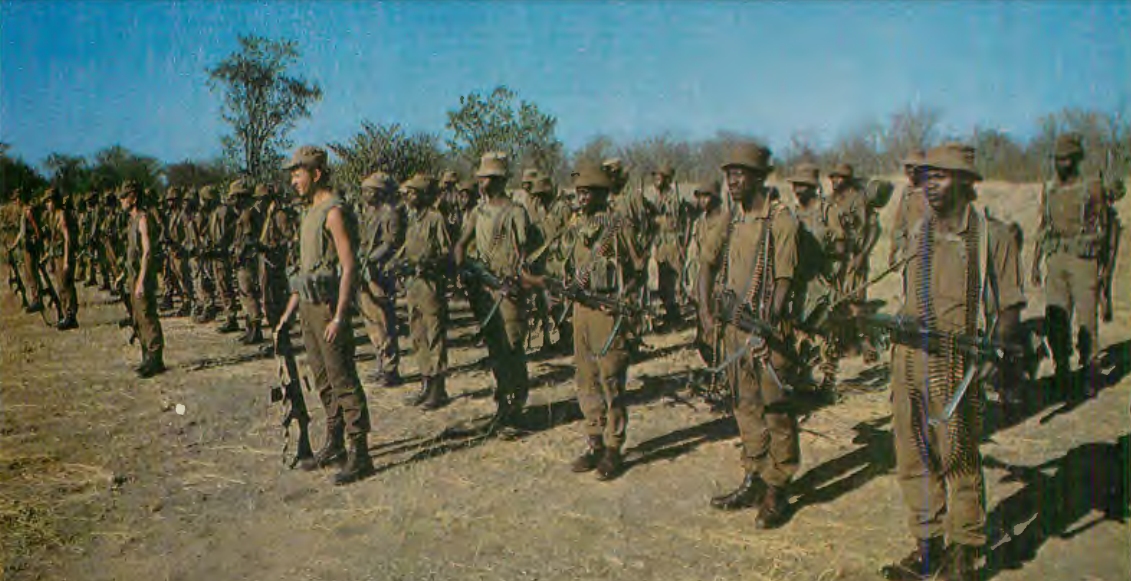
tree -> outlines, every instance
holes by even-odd
[[[5,203],[13,200],[14,194],[17,189],[27,192],[32,192],[45,186],[47,181],[36,169],[18,157],[9,156],[10,145],[0,142],[0,201]]]
[[[510,159],[512,168],[535,166],[546,171],[552,171],[559,166],[562,158],[562,144],[555,136],[557,120],[554,116],[544,113],[534,104],[521,100],[517,112],[513,103],[517,94],[504,86],[498,86],[486,97],[476,92],[460,97],[460,108],[448,111],[447,129],[452,133],[446,144],[465,164],[476,165],[483,154],[494,151],[505,152]]]
[[[911,151],[928,149],[937,143],[938,135],[938,126],[942,116],[940,109],[924,105],[909,105],[890,116],[888,126],[883,136],[886,170],[893,170],[899,167],[899,160],[904,159]]]
[[[310,107],[322,98],[322,90],[316,83],[288,74],[288,70],[300,59],[296,42],[287,40],[277,41],[261,37],[240,35],[239,39],[240,49],[208,70],[210,90],[223,92],[222,119],[232,127],[232,133],[221,138],[225,156],[242,172],[257,180],[269,180],[283,159],[282,151],[292,145],[286,137],[298,120],[310,116]]]
[[[167,165],[165,169],[166,180],[169,186],[199,188],[207,185],[227,182],[235,178],[220,160],[201,162],[190,160],[185,161]]]
[[[63,194],[69,196],[79,193],[86,193],[93,185],[93,176],[85,158],[81,156],[75,156],[57,153],[52,153],[44,160],[43,165],[51,173],[51,181],[55,187],[61,188]]]
[[[382,125],[363,120],[361,131],[345,143],[331,143],[328,147],[341,161],[336,165],[332,174],[336,187],[347,190],[356,188],[365,177],[377,171],[383,171],[400,182],[419,172],[434,174],[440,168],[443,155],[440,149],[438,136],[422,132],[407,134],[399,124]]]
[[[132,180],[137,182],[144,188],[155,188],[159,186],[163,170],[162,164],[154,157],[136,154],[119,145],[115,145],[96,152],[93,157],[94,165],[91,170],[92,176],[92,188],[103,189],[116,187],[126,180]]]

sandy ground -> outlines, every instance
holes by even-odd
[[[491,376],[479,362],[486,352],[469,341],[470,323],[462,302],[454,305],[460,328],[452,338],[452,406],[429,414],[401,403],[416,386],[385,390],[365,381],[375,428],[370,444],[380,473],[351,487],[332,487],[329,472],[290,471],[282,464],[279,408],[268,406],[267,389],[277,376],[274,361],[186,319],[165,319],[168,374],[141,381],[130,372],[139,355],[114,323],[123,313],[102,294],[84,288],[79,330],[60,334],[18,311],[14,297],[5,291],[0,300],[0,549],[4,579],[140,580],[573,579],[683,580],[688,579],[876,579],[879,567],[910,549],[902,504],[894,476],[885,362],[868,369],[857,359],[846,365],[843,401],[814,407],[802,422],[803,469],[791,491],[794,516],[784,528],[767,533],[753,530],[754,510],[724,515],[708,507],[709,496],[731,489],[741,478],[734,422],[689,395],[687,373],[700,363],[688,346],[692,331],[646,338],[650,349],[631,369],[628,471],[612,483],[569,472],[568,463],[583,447],[569,357],[531,362],[535,388],[525,417],[535,432],[519,441],[429,439],[448,426],[491,414]],[[1115,517],[1129,507],[1127,497],[1110,498],[1129,475],[1131,300],[1118,296],[1116,321],[1100,330],[1110,384],[1094,400],[1070,405],[1045,382],[1031,387],[1034,403],[1023,421],[1009,426],[991,403],[985,455],[991,546],[985,579],[1126,580],[1131,574],[1131,525]],[[1037,214],[1034,188],[987,184],[981,197],[1000,216],[1010,216],[1032,233]],[[311,393],[315,445],[320,443],[323,414]],[[366,341],[358,353],[363,377],[372,369],[372,349]],[[1129,289],[1130,261],[1122,260],[1118,288]],[[897,283],[894,278],[877,286],[874,296],[889,297]],[[1041,312],[1040,293],[1030,289],[1030,315]],[[411,378],[416,372],[409,358],[401,370]]]

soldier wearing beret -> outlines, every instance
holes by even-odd
[[[164,338],[157,308],[157,278],[159,266],[154,257],[160,253],[156,222],[147,208],[140,206],[141,188],[136,182],[128,181],[118,190],[121,207],[129,217],[125,251],[126,291],[134,324],[142,351],[142,362],[135,370],[141,378],[148,378],[165,371],[163,358]]]
[[[373,467],[367,443],[371,427],[366,395],[359,380],[354,361],[355,344],[350,321],[350,307],[357,284],[357,220],[345,202],[332,190],[326,150],[310,145],[298,148],[283,169],[290,171],[292,184],[301,200],[308,204],[300,229],[298,274],[291,279],[291,296],[275,332],[276,338],[284,335],[296,312],[301,314],[302,333],[311,374],[326,414],[327,432],[324,444],[312,458],[302,459],[301,468],[315,470],[345,461],[344,467],[333,477],[334,484],[348,484],[372,475]],[[345,444],[348,438],[348,455]]]
[[[405,220],[396,203],[397,184],[390,176],[382,172],[377,172],[365,178],[361,185],[362,198],[365,204],[361,217],[360,273],[359,306],[364,319],[367,332],[376,351],[377,377],[385,387],[396,387],[402,382],[399,373],[399,351],[397,339],[397,319],[395,310],[396,288],[396,274],[390,267],[392,257],[403,244]]]

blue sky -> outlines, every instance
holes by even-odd
[[[275,2],[35,1],[4,0],[0,5],[0,140],[12,144],[16,154],[38,164],[50,151],[86,155],[113,143],[169,161],[219,155],[219,96],[208,91],[204,69],[236,49],[238,33],[297,39],[304,58],[300,73],[321,83],[326,95],[291,136],[298,142],[345,141],[363,121],[400,122],[411,129],[443,132],[446,113],[463,94],[504,84],[559,118],[559,137],[571,148],[600,133],[620,139],[666,132],[694,139],[725,130],[760,135],[781,149],[794,131],[806,131],[824,141],[915,102],[941,108],[947,133],[964,134],[978,124],[1029,136],[1039,116],[1066,106],[1131,110],[1131,3],[1012,2],[699,2],[349,2],[328,0]]]

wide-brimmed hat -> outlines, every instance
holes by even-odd
[[[546,176],[541,176],[533,181],[530,191],[531,194],[552,193],[554,189],[553,187],[552,180]]]
[[[977,181],[983,178],[975,167],[975,149],[971,146],[955,143],[949,143],[931,149],[927,152],[922,167],[965,172],[973,176]]]
[[[691,190],[694,197],[698,197],[701,195],[708,195],[714,197],[720,197],[721,193],[721,185],[719,180],[713,180],[692,186]]]
[[[730,148],[721,167],[724,170],[730,167],[744,167],[758,171],[768,173],[772,171],[773,167],[770,163],[771,151],[768,147],[752,142],[744,142],[736,144]]]
[[[441,184],[454,184],[459,181],[459,177],[456,171],[451,170],[447,170],[442,173],[440,181]]]
[[[665,163],[658,166],[652,171],[652,175],[659,175],[664,176],[670,178],[674,176],[675,171],[674,167],[670,164]]]
[[[608,174],[608,170],[603,166],[599,167],[589,164],[584,164],[577,167],[575,171],[572,175],[574,188],[592,188],[609,190],[614,186]]]
[[[1084,152],[1082,142],[1082,136],[1076,133],[1066,133],[1057,137],[1054,149],[1054,157],[1067,157],[1082,156]]]
[[[247,180],[242,177],[231,182],[228,189],[228,196],[232,198],[242,197],[251,193],[250,185]]]
[[[834,168],[827,174],[831,177],[837,176],[852,179],[854,176],[854,169],[852,165],[844,162],[841,162],[834,166]]]
[[[815,165],[811,163],[801,163],[795,167],[793,174],[786,181],[793,183],[810,185],[816,187],[820,187],[819,174],[819,168]]]
[[[393,178],[384,172],[379,171],[369,175],[362,181],[361,186],[362,190],[372,190],[384,193],[395,192],[398,186]]]
[[[905,167],[916,167],[921,166],[927,154],[921,149],[914,149],[908,153],[906,157],[902,161],[902,165]]]
[[[216,199],[215,186],[210,185],[206,185],[199,190],[199,198],[202,203],[212,201]]]
[[[435,183],[434,178],[422,173],[418,173],[402,184],[402,187],[407,189],[410,188],[417,191],[419,193],[431,194]]]
[[[476,172],[476,177],[499,177],[506,178],[509,174],[509,170],[506,158],[496,153],[489,153],[482,157],[479,167]]]
[[[462,191],[478,192],[478,186],[477,182],[473,179],[467,179],[462,181],[457,184],[456,189],[457,192]]]
[[[142,188],[138,182],[134,180],[127,180],[121,184],[117,191],[117,195],[120,200],[132,193],[140,197],[142,192]]]
[[[312,145],[305,145],[300,147],[295,151],[290,159],[281,169],[289,171],[299,167],[310,169],[326,169],[328,166],[328,155],[325,149]]]
[[[534,182],[541,177],[541,172],[536,168],[528,168],[523,171],[521,181],[523,183],[530,182]]]

